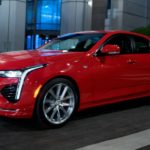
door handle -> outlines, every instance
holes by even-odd
[[[126,63],[131,64],[136,64],[136,61],[131,59],[130,59],[126,61],[128,62]]]

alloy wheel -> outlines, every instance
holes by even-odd
[[[48,121],[53,124],[57,124],[58,125],[64,123],[72,114],[74,110],[75,106],[75,96],[73,90],[72,91],[71,87],[64,83],[58,83],[60,84],[55,84],[51,87],[50,88],[46,93],[44,97],[43,104],[43,109],[44,115],[47,120]]]

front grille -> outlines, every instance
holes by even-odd
[[[4,87],[1,91],[1,93],[8,101],[12,102],[16,102],[15,97],[17,88],[17,84],[12,84],[14,85],[8,85]]]

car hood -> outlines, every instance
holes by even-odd
[[[70,55],[70,53],[74,57],[73,52],[58,51],[42,50],[32,50],[26,51],[28,50],[21,50],[23,51],[19,51],[5,52],[0,54],[0,70],[8,70],[12,69],[14,70],[24,68],[41,64],[48,63],[52,60],[52,61],[56,60],[56,57],[59,57],[63,55]],[[75,53],[77,54],[76,51]],[[57,60],[59,60],[58,58]],[[53,59],[50,59],[51,58]]]

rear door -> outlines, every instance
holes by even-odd
[[[133,50],[132,60],[134,61],[134,64],[132,65],[134,70],[134,75],[135,85],[138,89],[139,93],[144,92],[148,92],[150,89],[150,43],[148,38],[145,38],[141,36],[131,36],[134,49]]]

